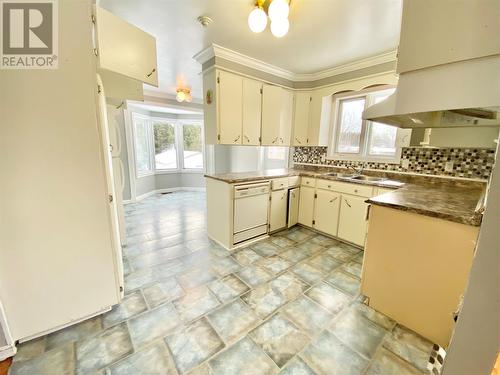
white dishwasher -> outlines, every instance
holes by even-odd
[[[270,186],[268,181],[264,182],[254,183],[234,186],[234,214],[233,245],[241,242],[267,233],[268,221],[268,210]]]

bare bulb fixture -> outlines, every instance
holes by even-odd
[[[286,35],[289,30],[290,25],[288,20],[289,12],[290,0],[272,0],[267,10],[267,15],[263,6],[264,0],[256,0],[255,7],[248,16],[248,24],[251,31],[257,33],[264,31],[267,26],[268,16],[271,21],[270,30],[275,37],[280,38]]]
[[[177,89],[176,100],[179,102],[190,102],[192,101],[192,97],[190,91],[190,89],[184,88],[179,88]]]

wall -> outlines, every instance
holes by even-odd
[[[441,176],[461,177],[470,178],[486,179],[490,176],[494,161],[495,153],[495,149],[491,148],[479,148],[475,149],[461,148],[435,148],[409,147],[403,148],[400,164],[390,164],[370,162],[358,162],[334,160],[330,160],[326,159],[327,147],[296,147],[293,152],[293,159],[294,163],[303,163],[320,165],[341,166],[359,166],[364,165],[368,169],[402,172]],[[453,172],[445,172],[444,169],[446,161],[454,161]],[[408,163],[408,168],[402,167],[405,159]]]

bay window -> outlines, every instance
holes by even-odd
[[[394,92],[393,88],[376,91],[369,91],[352,94],[342,95],[335,98],[332,128],[332,135],[328,149],[328,159],[356,161],[370,161],[392,163],[399,163],[401,155],[401,138],[409,139],[410,130],[401,129],[391,126],[362,119],[362,113],[368,107],[385,99]]]
[[[137,177],[158,173],[175,172],[181,172],[185,170],[201,171],[203,168],[203,130],[202,123],[197,120],[184,120],[149,117],[141,114],[133,113],[132,118],[134,145],[134,151],[136,171]]]

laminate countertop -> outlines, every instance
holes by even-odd
[[[478,227],[481,224],[485,189],[487,183],[479,181],[469,181],[427,176],[406,175],[382,171],[367,171],[362,174],[384,177],[384,180],[375,181],[352,180],[333,176],[329,176],[325,173],[337,172],[346,173],[345,169],[341,170],[330,168],[317,168],[311,169],[296,168],[292,169],[273,169],[261,171],[238,173],[216,174],[207,174],[205,177],[229,183],[234,184],[291,176],[297,176],[312,177],[351,183],[390,188],[395,188],[393,191],[367,199],[368,203],[416,213]]]

